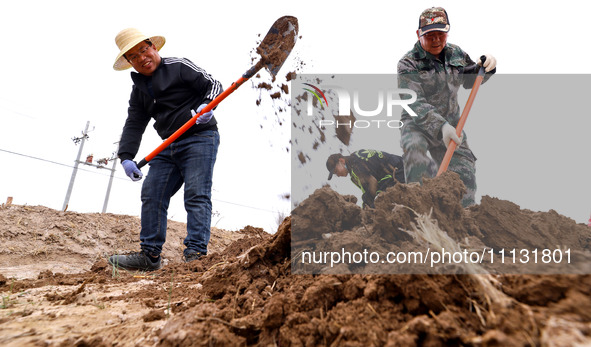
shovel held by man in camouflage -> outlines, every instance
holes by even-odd
[[[462,131],[475,98],[479,88],[484,78],[485,72],[485,68],[481,66],[478,73],[473,86],[471,90],[470,94],[456,128],[456,135],[461,138],[462,135]],[[450,140],[444,157],[442,161],[436,176],[440,176],[442,173],[446,171],[448,167],[454,152],[456,149],[457,145],[454,140]],[[480,58],[483,64],[487,57],[483,56]]]

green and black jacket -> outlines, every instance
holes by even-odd
[[[350,175],[352,182],[361,189],[363,204],[374,208],[374,198],[381,192],[385,191],[388,187],[393,186],[398,182],[404,183],[405,181],[402,157],[384,152],[380,151],[363,149],[355,152],[345,158],[347,169]]]

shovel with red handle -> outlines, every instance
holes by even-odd
[[[456,127],[456,136],[461,137],[463,128],[465,124],[470,110],[479,88],[483,80],[485,73],[485,68],[481,66],[478,73],[472,88],[466,104],[459,121]],[[440,175],[447,170],[448,167],[454,152],[457,146],[456,142],[451,139],[448,145],[446,153],[439,168],[438,172],[436,176]],[[480,59],[483,65],[486,58],[484,55]]]
[[[143,167],[158,154],[167,147],[191,127],[195,124],[198,117],[210,111],[229,95],[264,67],[274,77],[278,72],[293,48],[297,39],[298,28],[298,22],[296,17],[288,16],[284,16],[275,21],[265,37],[257,48],[257,53],[261,56],[260,60],[227,89],[204,107],[201,112],[195,115],[153,151],[138,163],[138,168]]]

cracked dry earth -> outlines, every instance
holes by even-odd
[[[38,206],[3,206],[0,210],[0,237],[4,246],[0,252],[0,291],[2,298],[0,313],[0,345],[11,346],[416,346],[570,346],[591,344],[591,275],[499,275],[487,277],[498,296],[484,288],[480,275],[373,275],[355,274],[297,275],[292,273],[292,221],[312,215],[301,209],[314,208],[319,217],[332,205],[312,203],[328,199],[360,218],[347,229],[333,233],[332,242],[341,238],[350,244],[357,231],[359,241],[392,237],[384,226],[401,223],[400,227],[410,230],[415,217],[387,206],[392,199],[419,212],[429,205],[441,227],[455,228],[452,237],[480,236],[484,242],[503,242],[502,229],[521,228],[532,233],[548,224],[546,232],[565,233],[564,237],[587,248],[590,240],[588,228],[554,212],[535,212],[524,210],[509,202],[486,197],[479,206],[457,210],[462,188],[453,176],[446,175],[422,186],[398,185],[387,191],[373,211],[348,206],[346,198],[324,186],[286,218],[273,236],[251,226],[235,232],[213,229],[209,255],[186,265],[181,260],[184,224],[171,222],[163,256],[167,261],[161,270],[149,273],[114,271],[104,258],[117,250],[136,248],[140,220],[134,217],[105,214],[84,214],[57,211]],[[302,236],[293,234],[294,242],[302,242]],[[464,221],[464,228],[456,225],[458,218]],[[500,234],[495,240],[486,230]],[[306,237],[315,237],[311,226]],[[445,218],[454,210],[455,218]]]

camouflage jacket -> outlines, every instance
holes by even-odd
[[[475,80],[479,67],[460,47],[447,43],[442,53],[444,58],[442,60],[425,51],[418,40],[413,49],[404,55],[398,63],[398,88],[410,89],[416,92],[417,100],[408,106],[418,115],[412,118],[404,109],[401,118],[404,124],[413,123],[434,139],[441,137],[440,131],[446,121],[455,127],[461,115],[458,101],[458,91],[461,85],[467,89],[471,88]],[[483,83],[494,73],[496,69],[486,73]],[[407,99],[407,94],[403,94]]]

